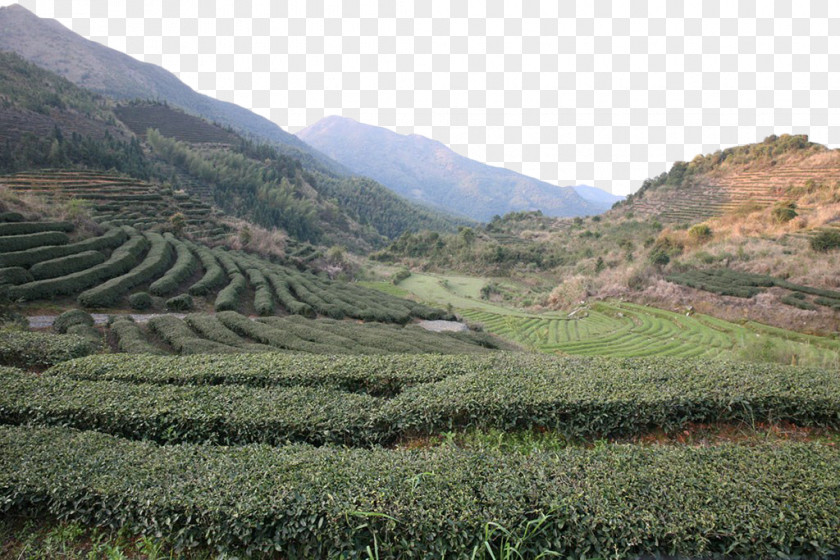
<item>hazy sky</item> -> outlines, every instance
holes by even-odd
[[[591,184],[622,194],[635,190],[645,178],[666,170],[674,162],[733,145],[759,141],[771,133],[805,133],[814,141],[837,147],[840,137],[840,0],[681,0],[481,1],[422,0],[418,2],[381,0],[269,2],[157,1],[62,1],[26,0],[19,2],[42,17],[54,18],[80,34],[142,60],[163,66],[199,92],[242,105],[295,132],[327,115],[337,114],[404,133],[416,133],[439,140],[468,157],[521,172],[555,184]]]

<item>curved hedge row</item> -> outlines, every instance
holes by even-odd
[[[28,368],[34,367],[39,368],[51,366],[60,362],[84,356],[91,354],[94,350],[86,339],[75,335],[57,335],[48,333],[21,331],[9,331],[0,336],[0,365]]]
[[[272,290],[264,275],[256,268],[250,267],[245,269],[249,282],[255,288],[254,307],[257,313],[262,316],[272,315],[275,310],[275,305]]]
[[[0,506],[7,515],[37,511],[68,520],[124,528],[129,534],[161,534],[187,550],[198,542],[234,556],[265,553],[290,558],[366,558],[374,548],[378,558],[476,558],[503,557],[499,549],[507,542],[525,559],[553,553],[562,558],[715,557],[830,557],[840,551],[840,503],[837,499],[840,451],[820,444],[776,443],[749,446],[679,447],[614,445],[527,455],[444,447],[421,451],[357,450],[287,446],[220,447],[205,445],[162,446],[62,428],[1,427],[0,438]]]
[[[255,343],[243,338],[228,328],[214,315],[197,313],[188,315],[184,319],[185,323],[202,338],[215,342],[242,349],[242,350],[252,352],[274,352],[277,350],[269,346]]]
[[[188,293],[194,296],[201,296],[209,294],[219,287],[225,285],[226,278],[225,272],[220,265],[218,260],[210,249],[202,245],[198,245],[185,241],[184,243],[197,255],[205,272],[204,276],[188,289]]]
[[[53,259],[42,261],[33,265],[30,269],[33,278],[37,280],[62,276],[84,270],[105,262],[106,256],[100,251],[91,250]]]
[[[0,222],[21,222],[25,220],[24,216],[17,212],[2,212],[0,215]]]
[[[265,324],[253,321],[238,313],[231,311],[217,312],[217,317],[225,326],[239,335],[273,347],[288,350],[322,354],[346,354],[351,352],[343,348],[330,346],[317,342],[306,341],[293,334],[273,328]]]
[[[0,237],[0,253],[8,253],[22,251],[38,247],[52,245],[63,245],[69,243],[69,238],[64,232],[48,231],[44,232]]]
[[[547,360],[542,357],[510,355],[495,362],[494,370],[483,369],[408,388],[393,398],[370,402],[362,413],[367,417],[364,426],[343,426],[346,411],[338,393],[332,406],[337,415],[330,420],[331,434],[320,434],[314,442],[373,444],[387,443],[413,434],[426,435],[471,427],[494,429],[551,429],[571,439],[642,435],[656,428],[671,432],[682,430],[689,423],[744,423],[789,421],[798,425],[840,428],[840,378],[833,371],[790,367],[689,360],[573,359]],[[157,420],[157,413],[143,401],[123,400],[120,417],[94,426],[86,419],[76,428],[108,430],[112,421],[118,426],[137,425],[137,430],[158,422],[180,422],[180,437],[196,442],[191,420],[195,406],[185,395],[183,400],[165,387],[144,387],[147,400],[159,397],[172,411],[165,420]],[[221,431],[229,443],[282,441],[283,433],[264,433],[277,428],[272,419],[274,403],[262,403],[260,393],[248,398],[241,392],[241,403],[219,403],[219,413],[229,419]],[[45,393],[34,380],[23,393],[0,380],[0,394],[14,395],[1,407],[20,422],[32,417],[49,418],[51,411],[87,382],[93,395],[97,381],[64,384],[44,378]],[[99,418],[102,404],[92,402],[85,414]],[[178,336],[174,325],[156,331],[171,337]],[[426,363],[434,365],[439,356],[426,356]],[[461,356],[468,368],[476,358]],[[306,412],[289,409],[281,414],[297,415]],[[237,333],[236,326],[222,318],[225,324]],[[192,336],[188,327],[179,321],[187,336]],[[347,358],[333,357],[339,364]],[[242,439],[230,439],[235,432]]]
[[[70,222],[21,222],[0,222],[0,236],[9,236],[38,233],[43,232],[72,232],[75,226]]]
[[[132,288],[159,276],[169,267],[172,259],[172,248],[168,241],[159,234],[153,233],[145,233],[146,238],[151,242],[151,248],[143,261],[131,270],[120,276],[111,279],[84,292],[78,296],[77,300],[83,307],[107,307],[115,303]]]
[[[130,270],[137,265],[140,257],[148,246],[148,241],[142,235],[134,234],[123,244],[114,251],[106,262],[83,271],[60,277],[40,280],[9,288],[9,297],[14,300],[34,300],[48,298],[58,295],[63,295],[77,293],[99,283],[103,280],[120,275]]]
[[[66,245],[44,246],[4,254],[0,254],[0,266],[30,266],[42,261],[58,258],[90,250],[104,250],[117,248],[128,240],[128,234],[123,228],[112,228],[101,236],[91,238],[75,243]]]
[[[207,385],[229,384],[256,387],[283,387],[300,386],[325,387],[382,396],[395,395],[408,387],[480,371],[491,372],[506,362],[507,358],[500,354],[488,355],[466,360],[461,356],[386,355],[370,356],[348,356],[337,359],[333,356],[274,352],[258,356],[231,355],[221,356],[200,355],[184,357],[162,357],[97,355],[59,364],[48,370],[47,374],[76,380],[125,382],[138,384]],[[216,341],[235,346],[243,340],[219,324],[212,315],[195,314],[186,316],[185,320],[194,330],[205,333],[214,329]]]
[[[110,331],[113,332],[116,338],[117,346],[120,351],[135,354],[165,354],[162,350],[148,341],[141,328],[132,320],[125,318],[118,318],[110,324]],[[125,359],[126,355],[119,358]]]
[[[174,265],[160,278],[151,284],[149,288],[150,293],[157,296],[164,296],[169,294],[176,290],[178,286],[198,270],[199,262],[195,255],[186,244],[178,240],[168,232],[163,236],[174,246],[177,256]]]
[[[60,314],[53,323],[53,330],[59,333],[66,333],[71,326],[82,325],[94,326],[94,319],[90,314],[80,309],[70,309]]]
[[[276,273],[261,269],[270,286],[272,287],[274,294],[282,307],[290,313],[314,319],[317,315],[311,306],[296,299],[290,290],[288,283]]]
[[[222,344],[200,338],[179,318],[165,315],[152,318],[148,323],[149,329],[156,334],[176,351],[181,354],[215,354],[236,353],[238,349]]]
[[[21,267],[7,267],[5,268],[0,268],[0,285],[7,284],[17,285],[27,283],[33,281],[34,279],[31,273],[27,270]]]

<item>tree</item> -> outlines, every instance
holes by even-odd
[[[170,227],[171,226],[173,231],[176,235],[180,235],[186,225],[186,219],[183,213],[177,212],[169,218]]]

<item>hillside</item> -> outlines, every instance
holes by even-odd
[[[645,182],[638,192],[628,197],[622,208],[640,215],[654,216],[664,222],[693,223],[712,217],[764,208],[779,202],[794,199],[811,185],[833,185],[840,180],[840,152],[808,141],[807,136],[770,136],[761,143],[735,147],[703,156],[699,155],[690,162],[678,162],[666,173]]]
[[[53,20],[39,17],[18,4],[0,8],[0,50],[11,51],[36,64],[57,74],[82,87],[117,100],[154,99],[181,108],[187,112],[234,129],[257,140],[274,144],[286,153],[305,160],[322,169],[341,172],[342,168],[272,122],[244,108],[197,93],[169,72],[155,65],[141,62],[127,55],[82,37]]]
[[[489,221],[493,216],[521,210],[540,210],[549,216],[572,216],[596,214],[610,206],[586,201],[571,188],[554,186],[503,168],[494,167],[474,161],[459,155],[440,143],[417,135],[401,135],[382,128],[362,124],[347,118],[330,116],[297,133],[299,137],[355,172],[372,178],[406,198],[481,221]]]

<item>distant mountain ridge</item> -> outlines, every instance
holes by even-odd
[[[586,200],[570,187],[558,187],[504,168],[493,167],[461,156],[439,142],[417,135],[401,135],[382,128],[364,124],[340,116],[330,116],[297,133],[302,140],[355,172],[372,178],[405,197],[478,220],[488,221],[495,215],[502,215],[512,211],[541,210],[545,215],[566,217],[597,214],[608,209],[611,205]]]
[[[211,121],[227,126],[254,138],[280,146],[286,154],[304,160],[309,159],[320,167],[335,172],[344,172],[339,166],[269,120],[235,104],[218,100],[194,91],[171,73],[159,66],[139,61],[123,53],[82,37],[54,20],[39,17],[20,5],[15,4],[0,9],[0,50],[12,51],[34,64],[51,71],[84,88],[118,100],[149,99],[163,101]]]
[[[593,203],[603,205],[610,207],[617,202],[625,199],[625,196],[615,195],[609,192],[599,188],[587,185],[576,185],[571,187],[584,199]]]

